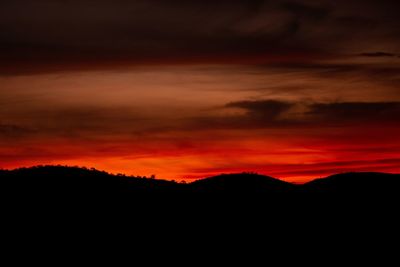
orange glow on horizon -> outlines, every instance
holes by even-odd
[[[197,141],[181,144],[174,148],[168,143],[159,143],[152,149],[151,141],[145,144],[141,143],[139,154],[134,144],[122,142],[107,146],[96,143],[78,143],[73,146],[69,143],[55,140],[40,144],[35,144],[37,151],[30,143],[32,155],[29,155],[29,150],[20,151],[0,149],[1,154],[8,154],[9,158],[3,162],[1,167],[10,169],[14,168],[41,165],[64,165],[94,168],[116,174],[118,173],[137,176],[149,176],[154,175],[158,178],[162,179],[182,181],[190,181],[226,173],[254,172],[265,175],[296,183],[303,183],[318,178],[344,172],[373,171],[391,172],[395,173],[400,172],[400,147],[393,147],[389,138],[387,144],[379,143],[364,147],[349,140],[349,144],[336,144],[333,139],[331,144],[320,144],[305,137],[276,137],[269,140],[261,136],[254,136],[249,139],[243,139],[242,135],[229,140],[219,141],[202,140],[198,137]],[[21,158],[17,153],[25,153],[25,158]],[[11,159],[14,152],[16,159]],[[39,151],[44,154],[38,157]]]

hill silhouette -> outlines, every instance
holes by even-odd
[[[287,199],[295,199],[319,196],[361,197],[365,198],[372,197],[378,197],[397,196],[400,183],[400,175],[396,174],[374,173],[348,173],[333,175],[325,178],[321,178],[302,185],[288,183],[275,178],[254,173],[224,174],[199,180],[189,183],[180,183],[152,178],[120,175],[115,175],[93,169],[59,166],[39,166],[35,167],[0,171],[0,191],[2,195],[17,199],[31,199],[46,198],[72,200],[84,199],[109,200],[143,197],[191,197],[203,194],[218,196],[238,197],[243,196],[249,197],[256,196],[260,197],[283,196]]]
[[[302,186],[302,191],[310,193],[315,193],[328,195],[364,197],[371,196],[371,197],[378,196],[386,197],[390,196],[399,195],[400,183],[400,175],[396,174],[392,174],[372,172],[361,172],[357,173],[346,173],[333,175],[325,178],[316,179]]]
[[[375,218],[385,224],[381,229],[386,229],[391,222],[397,230],[396,220],[398,205],[400,176],[381,173],[352,173],[335,175],[302,185],[292,184],[270,177],[252,173],[225,174],[196,181],[186,184],[143,177],[115,175],[92,169],[57,166],[40,166],[38,167],[0,171],[0,200],[3,218],[9,223],[2,229],[17,229],[16,232],[41,233],[65,232],[65,234],[80,237],[91,231],[95,238],[103,238],[104,230],[123,236],[130,232],[134,233],[129,242],[134,242],[139,235],[143,235],[143,240],[154,240],[168,234],[164,240],[176,240],[180,235],[193,242],[204,237],[208,242],[223,231],[226,235],[224,240],[228,243],[242,234],[257,237],[263,232],[265,237],[259,240],[288,240],[284,237],[296,237],[301,233],[297,240],[309,240],[310,236],[326,238],[329,233],[334,237],[338,228],[352,231],[367,222],[373,227],[377,227],[370,218]],[[42,236],[35,238],[40,241]]]
[[[199,192],[217,194],[258,194],[256,195],[265,194],[265,195],[272,194],[284,194],[289,193],[295,189],[295,185],[275,178],[254,173],[239,173],[237,174],[223,174],[216,176],[195,181],[189,184],[190,189]]]
[[[105,198],[110,198],[118,196],[123,196],[153,193],[172,193],[181,188],[181,186],[175,182],[144,177],[139,177],[120,175],[115,175],[93,169],[75,167],[53,166],[38,166],[36,167],[15,169],[11,171],[4,170],[0,171],[0,180],[1,190],[3,194],[11,194],[27,196],[38,196],[51,195],[57,197],[80,197],[93,196]]]

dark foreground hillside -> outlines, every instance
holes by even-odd
[[[94,259],[106,255],[116,247],[118,252],[126,250],[124,255],[134,259],[141,255],[138,251],[145,251],[151,255],[146,260],[158,259],[161,251],[169,250],[169,255],[183,260],[181,254],[196,254],[193,259],[206,259],[222,253],[221,248],[227,248],[228,252],[223,258],[233,260],[244,253],[255,253],[264,260],[270,261],[274,255],[281,261],[291,253],[308,252],[302,255],[331,252],[325,246],[336,246],[333,258],[337,258],[337,248],[349,247],[351,254],[354,244],[369,246],[368,240],[395,237],[398,226],[397,213],[399,209],[399,175],[375,173],[354,173],[335,175],[303,185],[294,185],[270,177],[248,173],[216,176],[186,184],[140,177],[115,176],[100,171],[77,168],[47,166],[9,171],[0,171],[0,186],[2,229],[8,248],[12,245],[20,251],[21,244],[29,244],[27,251],[45,251],[47,255],[59,255],[56,260],[71,258],[71,249],[80,248],[86,256],[89,248],[95,248]],[[48,241],[44,250],[38,244],[44,240]],[[254,257],[246,257],[246,263]],[[132,245],[142,249],[131,249]],[[23,257],[18,253],[17,258]],[[34,256],[41,255],[35,252]]]

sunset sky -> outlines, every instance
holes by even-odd
[[[0,5],[0,168],[8,169],[43,164],[77,165],[132,175],[155,175],[161,179],[190,180],[222,173],[252,171],[294,182],[303,182],[315,178],[346,171],[369,171],[400,172],[400,0],[288,0],[217,0],[213,1],[111,0],[1,0]]]

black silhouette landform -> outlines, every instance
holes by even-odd
[[[397,214],[400,197],[399,190],[400,174],[370,173],[352,173],[338,174],[300,185],[253,173],[224,174],[188,183],[160,180],[153,177],[135,177],[111,174],[93,169],[57,166],[40,166],[38,167],[0,171],[0,202],[2,221],[7,223],[2,229],[10,234],[10,240],[20,240],[15,238],[16,233],[23,236],[35,234],[34,240],[43,240],[43,233],[50,236],[61,233],[65,239],[75,238],[74,244],[83,236],[89,235],[92,241],[102,239],[108,235],[124,237],[128,235],[129,243],[159,245],[152,240],[166,240],[162,248],[171,246],[171,240],[181,240],[181,245],[189,247],[201,240],[209,245],[221,246],[213,241],[220,236],[223,244],[230,245],[231,240],[239,240],[244,237],[259,237],[262,242],[275,246],[275,241],[285,243],[278,247],[285,251],[288,244],[294,240],[301,243],[314,239],[313,244],[324,249],[323,245],[338,237],[342,243],[350,236],[354,236],[371,237],[373,233],[385,236],[391,235],[398,227]],[[247,246],[252,242],[243,242],[241,246]],[[305,245],[300,243],[295,250]],[[108,244],[113,245],[119,243],[114,241]]]
[[[154,197],[201,197],[205,195],[214,197],[247,198],[275,198],[296,199],[312,197],[324,198],[329,197],[338,199],[343,198],[365,199],[393,197],[399,196],[400,174],[375,173],[373,172],[336,174],[325,178],[320,178],[304,184],[293,184],[275,178],[254,173],[222,174],[218,176],[202,179],[189,183],[181,183],[158,179],[154,177],[138,177],[112,174],[94,169],[60,166],[38,166],[29,168],[23,168],[12,170],[0,170],[0,188],[2,196],[7,196],[17,199],[36,199],[45,198],[69,200],[86,199],[96,200],[100,199],[107,200]]]

